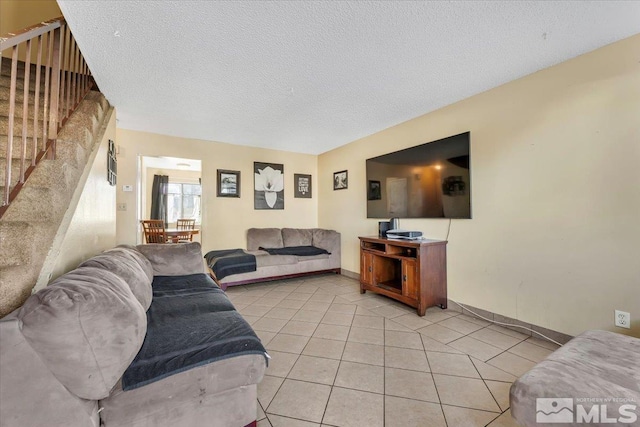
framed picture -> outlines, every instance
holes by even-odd
[[[113,140],[108,140],[108,147],[107,170],[107,177],[108,181],[111,186],[115,186],[117,181],[117,164],[116,151],[115,144]]]
[[[348,172],[349,171],[345,170],[344,171],[334,172],[333,179],[334,184],[333,185],[333,189],[336,190],[347,189],[348,187]]]
[[[381,182],[376,180],[369,180],[368,183],[368,187],[367,200],[381,200]]]
[[[294,192],[294,198],[312,198],[312,176],[305,174],[294,174],[294,183],[295,187]]]
[[[254,209],[258,210],[279,209],[284,209],[284,183],[283,164],[264,163],[260,162],[254,162]]]
[[[240,198],[240,171],[225,170],[217,169],[217,197],[233,197]]]

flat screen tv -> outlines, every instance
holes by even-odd
[[[366,160],[367,190],[367,218],[471,218],[470,145],[470,132],[460,134]]]

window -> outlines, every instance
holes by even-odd
[[[179,219],[195,219],[197,223],[200,223],[201,217],[201,185],[197,184],[171,182],[168,184],[167,207],[167,223],[174,223]]]

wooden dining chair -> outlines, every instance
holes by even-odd
[[[179,232],[184,231],[184,234],[180,233],[177,238],[178,242],[191,242],[193,239],[193,234],[192,232],[195,228],[195,219],[177,219],[176,228]]]
[[[147,243],[166,243],[168,242],[165,229],[164,220],[142,220],[141,222],[143,226],[145,237]]]

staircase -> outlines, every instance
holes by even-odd
[[[10,127],[10,113],[11,60],[3,57],[0,72],[0,194],[5,194],[5,186],[21,187],[9,205],[3,206],[4,212],[0,219],[0,317],[18,308],[31,293],[41,272],[45,260],[55,244],[56,236],[64,235],[77,205],[77,197],[73,197],[77,188],[83,188],[88,173],[84,173],[93,150],[100,141],[104,126],[110,119],[113,109],[99,91],[89,91],[70,114],[54,140],[55,156],[45,156],[42,150],[44,126],[42,111],[36,116],[40,119],[34,123],[36,92],[36,66],[30,65],[30,77],[25,84],[25,62],[18,62],[15,96],[13,126]],[[26,150],[23,149],[23,90],[26,83],[29,87],[26,134]],[[21,177],[32,163],[34,152],[40,161],[22,185]],[[40,79],[39,102],[40,110],[44,104],[44,79]],[[11,170],[11,182],[7,184],[4,179],[9,163]],[[9,136],[13,133],[11,150],[8,146]],[[34,151],[34,134],[38,140]],[[24,153],[25,162],[20,161]]]

